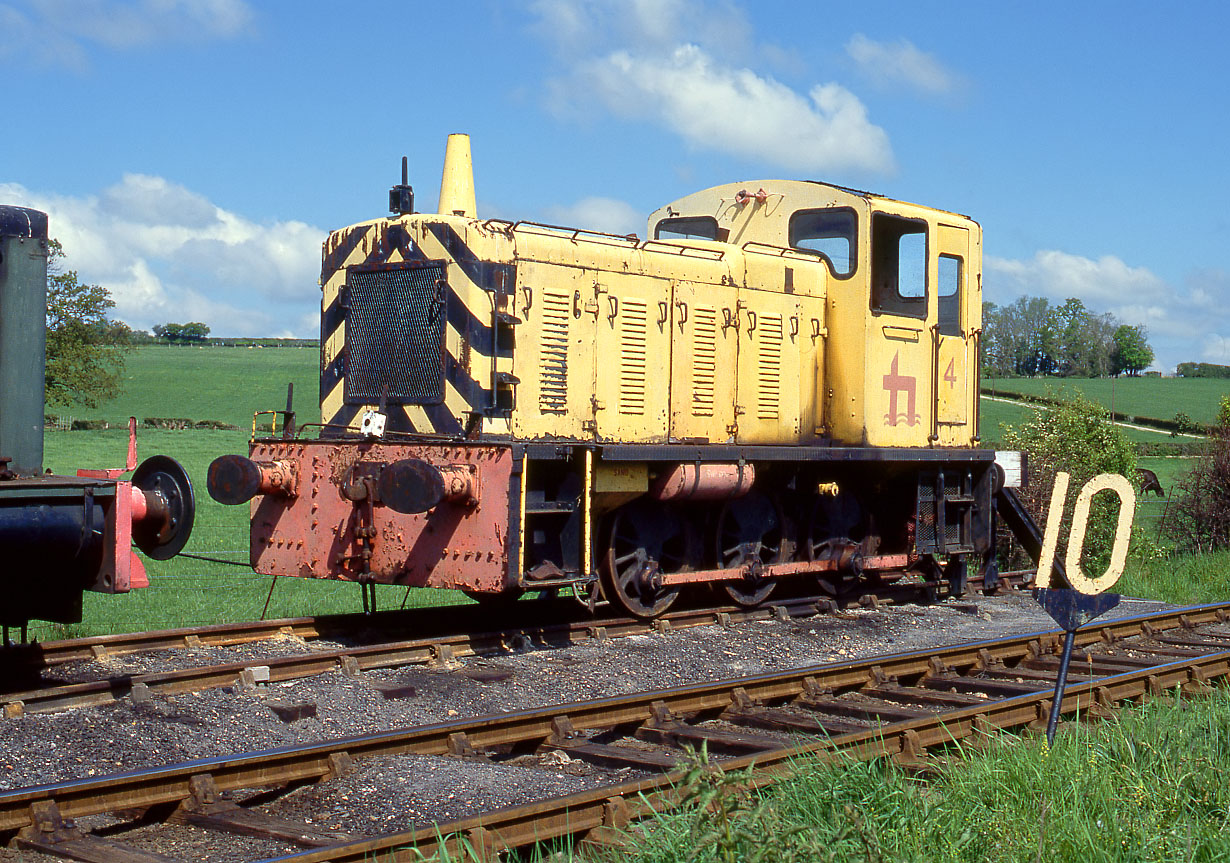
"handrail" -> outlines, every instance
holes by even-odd
[[[589,239],[596,237],[619,240],[636,245],[640,245],[640,238],[635,234],[629,234],[623,235],[594,230],[556,225],[525,220],[520,220],[512,224],[511,230],[515,231],[527,227],[545,228],[551,231],[570,234],[572,240]]]

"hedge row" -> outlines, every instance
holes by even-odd
[[[304,347],[319,348],[320,344],[319,339],[284,339],[262,338],[210,338],[188,341],[169,342],[162,340],[153,340],[133,343],[145,347],[149,346],[160,347],[267,347],[273,348],[284,347]]]
[[[166,418],[146,417],[141,422],[141,426],[145,428],[168,429],[201,429],[236,430],[237,426],[216,420],[202,420],[196,421],[186,418]],[[112,428],[126,428],[128,423],[114,424],[104,419],[72,419],[68,425],[70,430],[104,430]],[[52,415],[45,415],[45,428],[58,428],[64,425],[59,417]]]

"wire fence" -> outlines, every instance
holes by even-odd
[[[1138,500],[1136,512],[1136,522],[1144,534],[1150,538],[1161,541],[1164,537],[1165,527],[1171,504],[1171,496],[1160,497],[1150,494],[1141,496]]]

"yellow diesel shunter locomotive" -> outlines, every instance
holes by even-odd
[[[262,573],[465,590],[478,598],[513,598],[528,590],[571,588],[582,598],[605,597],[637,616],[661,614],[687,586],[720,587],[741,605],[761,603],[783,578],[818,577],[826,588],[913,571],[962,591],[969,565],[983,566],[991,545],[995,453],[978,447],[978,358],[981,300],[981,228],[967,217],[818,182],[767,180],[718,186],[675,201],[649,216],[647,239],[476,216],[468,137],[450,137],[438,214],[416,213],[406,178],[389,193],[392,215],[332,232],[322,250],[321,436],[255,440],[248,458],[224,455],[210,467],[209,491],[225,503],[252,501],[251,564]]]

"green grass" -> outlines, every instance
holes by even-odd
[[[96,408],[48,408],[49,413],[83,419],[104,419],[122,427],[129,416],[191,419],[222,421],[250,431],[254,411],[286,408],[287,383],[294,384],[294,403],[300,422],[319,422],[319,350],[310,347],[238,348],[188,346],[139,347],[129,352],[123,377],[123,392],[119,397]]]
[[[1147,456],[1138,458],[1138,467],[1152,470],[1158,477],[1160,482],[1167,494],[1171,494],[1178,481],[1192,469],[1196,459],[1192,456],[1159,457]],[[1150,495],[1146,500],[1152,500],[1154,496]]]
[[[1004,425],[1018,426],[1025,422],[1034,409],[1025,405],[989,399],[984,397],[980,401],[979,430],[983,445],[993,447],[1001,443]]]
[[[999,390],[1000,395],[991,397],[983,396],[980,402],[980,431],[985,445],[993,446],[999,443],[1002,439],[1004,425],[1018,426],[1024,423],[1032,412],[1041,408],[1026,403],[1002,401],[1002,399],[1019,397],[1022,393]],[[1169,432],[1121,425],[1124,435],[1133,443],[1172,444],[1177,440]],[[1055,388],[1053,392],[1063,392]],[[1040,394],[1046,394],[1044,389]]]
[[[1041,737],[1004,734],[984,753],[952,747],[951,757],[929,781],[918,780],[886,760],[863,763],[843,759],[832,765],[801,759],[792,777],[752,796],[732,782],[693,775],[685,808],[632,832],[632,841],[618,852],[596,853],[583,859],[627,863],[725,863],[729,861],[960,861],[964,863],[1084,863],[1090,861],[1230,860],[1230,785],[1223,780],[1230,767],[1230,693],[1220,688],[1211,697],[1154,700],[1106,722],[1063,724],[1052,748]]]
[[[1196,556],[1177,556],[1146,562],[1130,559],[1121,580],[1113,586],[1115,591],[1125,595],[1165,601],[1181,605],[1227,601],[1230,597],[1230,551]]]
[[[1082,392],[1087,398],[1109,408],[1112,404],[1116,414],[1168,420],[1183,412],[1198,422],[1211,423],[1216,420],[1220,397],[1230,394],[1230,379],[1120,377],[1091,379],[1031,378],[982,379],[984,389],[996,394],[1045,396],[1049,390],[1073,389]]]

